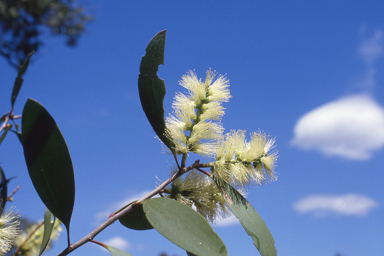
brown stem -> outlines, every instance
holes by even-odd
[[[3,123],[0,127],[0,132],[6,128],[8,124],[8,123],[10,120],[19,119],[23,116],[19,115],[13,115],[13,109],[14,111],[13,107],[10,112],[6,114],[6,118],[5,116]]]
[[[199,166],[197,167],[202,168],[208,168],[212,167],[213,163],[202,163],[204,164],[199,164]]]
[[[11,194],[7,197],[7,201],[12,201],[12,196],[19,190],[21,186],[19,185],[18,185]]]
[[[39,224],[37,226],[29,235],[24,241],[16,250],[14,254],[14,256],[18,256],[19,254],[19,252],[21,249],[25,244],[33,235],[44,223],[44,221]]]
[[[187,168],[182,168],[170,178],[164,182],[158,187],[145,196],[134,203],[131,204],[119,212],[111,216],[102,224],[83,238],[73,244],[69,245],[67,248],[56,256],[62,256],[67,255],[84,244],[88,242],[93,240],[93,238],[110,225],[123,216],[129,212],[136,206],[140,203],[152,197],[160,192],[165,187],[170,183],[182,175],[189,171],[198,167],[199,165],[199,161],[196,161],[195,163]]]
[[[92,242],[101,246],[105,247],[105,244],[95,240],[89,240]]]
[[[211,174],[199,168],[196,168],[197,170],[203,173],[208,176],[211,176]]]
[[[185,153],[182,155],[181,168],[185,168],[185,165],[188,154],[186,153]]]
[[[178,161],[177,156],[178,155],[174,154],[175,161],[177,165],[179,170],[181,169],[181,168]]]
[[[3,122],[3,123],[0,128],[0,132],[6,128],[8,124],[8,122],[10,119],[9,120],[9,116],[10,115],[6,116]]]

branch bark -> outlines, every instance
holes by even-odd
[[[155,189],[145,196],[134,203],[128,206],[119,212],[110,216],[106,221],[97,228],[84,237],[78,241],[70,245],[64,250],[56,256],[62,256],[67,255],[86,243],[92,241],[94,237],[110,225],[123,216],[133,210],[133,208],[142,202],[152,197],[162,191],[166,186],[179,177],[184,174],[191,170],[199,167],[200,165],[198,159],[196,162],[187,168],[179,168],[179,171],[172,176]]]

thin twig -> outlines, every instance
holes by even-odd
[[[186,153],[185,152],[182,156],[181,164],[181,168],[185,168],[185,165],[188,154]]]
[[[21,115],[12,115],[11,118],[12,120],[19,119],[23,116]]]
[[[0,132],[6,128],[8,124],[9,119],[10,121],[9,116],[6,116],[3,123],[0,128]]]
[[[12,196],[19,190],[21,186],[19,185],[18,185],[11,194],[7,197],[7,201],[12,201]]]
[[[204,164],[199,164],[198,168],[208,168],[213,167],[213,164],[215,163],[202,163]]]
[[[6,114],[6,118],[5,116],[3,123],[0,127],[0,132],[6,128],[8,124],[9,121],[12,120],[19,119],[23,116],[19,115],[13,115],[13,109],[14,111],[13,107],[10,112]]]
[[[92,242],[96,244],[100,245],[104,247],[105,245],[105,244],[95,240],[89,240]]]
[[[14,254],[14,256],[18,256],[19,254],[19,252],[21,249],[25,244],[34,234],[44,223],[44,221],[39,224],[37,226],[29,235],[23,242],[16,250]]]
[[[211,174],[199,168],[196,168],[197,170],[203,173],[208,176],[211,176]]]
[[[134,209],[137,205],[159,193],[163,189],[170,183],[182,175],[193,169],[197,168],[199,165],[199,161],[197,161],[187,168],[180,168],[180,170],[167,180],[158,187],[145,196],[134,203],[131,204],[119,212],[110,216],[106,221],[97,228],[84,237],[73,244],[69,245],[67,248],[56,256],[62,256],[67,255],[86,243],[93,240],[93,238],[110,225],[120,218]]]
[[[176,154],[173,154],[177,165],[179,170],[181,169],[179,164],[178,161]]]

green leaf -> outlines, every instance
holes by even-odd
[[[190,256],[198,256],[196,255],[191,253],[187,251],[187,255]]]
[[[109,250],[112,256],[132,256],[132,255],[126,252],[116,248],[110,246],[106,246],[108,247],[104,247]]]
[[[29,54],[26,60],[20,67],[14,85],[11,98],[11,103],[12,109],[22,85],[23,81],[23,79],[22,77],[26,70],[29,64],[31,56],[35,53],[33,52]]]
[[[40,249],[39,256],[43,253],[47,246],[49,242],[54,225],[55,221],[55,218],[48,208],[45,209],[44,218],[44,230],[42,243]]]
[[[8,195],[7,194],[7,186],[8,180],[6,180],[5,175],[3,170],[0,165],[0,177],[1,181],[0,184],[0,215],[1,215],[5,207],[5,203],[6,205]]]
[[[11,125],[7,125],[4,131],[0,137],[0,145],[2,143],[5,137],[12,126]]]
[[[166,146],[174,153],[174,143],[164,135],[166,128],[164,117],[164,112],[163,103],[166,92],[164,80],[160,79],[157,75],[158,67],[160,64],[164,64],[164,53],[166,30],[160,32],[151,40],[146,49],[146,53],[141,60],[138,84],[140,99],[143,109],[149,121],[157,135]]]
[[[144,211],[148,220],[159,233],[178,246],[191,253],[201,256],[219,256],[228,255],[225,245],[219,236],[214,231],[207,221],[198,213],[187,206],[175,200],[164,198],[154,198],[142,202]]]
[[[277,252],[274,244],[275,244],[274,240],[268,228],[263,220],[253,207],[249,203],[240,193],[228,184],[221,180],[216,177],[212,179],[214,179],[228,205],[234,214],[240,221],[247,234],[252,237],[254,244],[262,256],[276,256]]]
[[[64,139],[57,125],[54,120],[45,108],[41,104],[29,98],[24,107],[22,118],[22,139],[25,158],[30,177],[37,192],[45,205],[53,215],[59,219],[65,226],[69,235],[69,226],[73,209],[75,196],[75,187],[73,167],[70,155]]]
[[[116,248],[110,246],[100,242],[92,240],[92,242],[93,242],[105,248],[110,251],[111,255],[114,256],[132,256],[132,255],[126,252]]]
[[[145,215],[142,204],[139,204],[133,208],[134,209],[123,216],[124,217],[119,218],[120,223],[126,227],[131,229],[138,230],[144,230],[153,229],[152,225],[150,224]]]

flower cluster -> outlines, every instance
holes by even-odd
[[[185,166],[185,162],[188,152],[196,153],[206,157],[211,157],[215,159],[213,162],[202,165],[202,168],[211,167],[211,173],[206,174],[216,177],[216,181],[222,180],[243,192],[250,185],[256,184],[261,185],[270,180],[276,180],[274,170],[278,156],[274,146],[275,140],[261,131],[252,133],[250,141],[247,141],[245,131],[239,130],[223,135],[224,128],[221,123],[221,119],[224,114],[223,102],[228,102],[230,97],[229,82],[224,76],[219,76],[214,82],[215,73],[208,69],[206,78],[204,82],[197,78],[195,72],[191,71],[182,77],[180,85],[189,90],[187,94],[180,93],[176,94],[173,104],[174,113],[166,119],[167,130],[166,135],[174,144],[176,154],[183,154],[182,167]],[[213,222],[216,216],[226,217],[228,213],[223,197],[212,179],[194,170],[185,179],[179,178],[174,181],[171,186],[164,191],[168,197],[194,208],[209,221]]]
[[[165,192],[168,193],[167,197],[178,201],[193,208],[198,212],[205,218],[212,223],[218,215],[222,218],[228,217],[229,212],[226,205],[225,206],[225,201],[213,180],[206,176],[196,171],[192,171],[184,178],[180,177],[173,182],[170,187],[166,188]]]
[[[215,141],[222,136],[223,130],[220,120],[224,113],[224,109],[221,103],[228,101],[230,97],[229,86],[229,81],[223,76],[220,75],[213,83],[216,74],[208,69],[206,79],[204,82],[197,78],[195,72],[191,71],[186,75],[183,76],[179,84],[188,90],[188,94],[177,93],[173,105],[174,113],[166,119],[167,129],[166,136],[175,143],[175,150],[177,154],[186,154],[190,151],[201,155],[210,156],[214,155],[216,145]]]
[[[0,221],[0,255],[4,255],[11,249],[13,244],[14,244],[16,239],[20,233],[20,221],[17,219],[21,216],[19,214],[15,214],[12,210],[13,209],[10,209],[6,212],[1,214]]]
[[[251,136],[251,140],[248,142],[245,138],[245,131],[240,130],[238,131],[232,131],[219,141],[218,143],[215,161],[211,169],[213,174],[225,181],[237,187],[245,187],[249,184],[255,183],[260,185],[267,180],[276,180],[274,170],[278,156],[277,151],[273,151],[274,147],[275,139],[268,136],[264,133],[260,132],[254,132]]]

